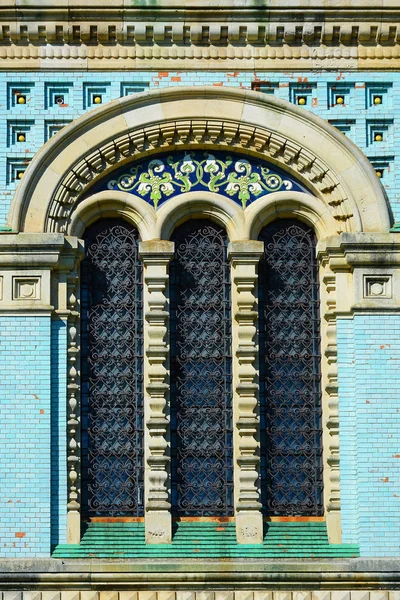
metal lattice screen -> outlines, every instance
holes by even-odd
[[[265,244],[264,256],[260,263],[259,281],[260,396],[262,495],[264,510],[268,515],[323,515],[322,486],[322,428],[321,421],[319,292],[315,234],[310,228],[298,221],[283,219],[274,222],[263,229],[259,237]]]
[[[138,231],[122,220],[102,220],[89,227],[85,234],[86,253],[81,268],[82,414],[82,464],[83,516],[108,516],[143,515],[143,342],[142,267],[138,257]]]
[[[170,322],[171,342],[171,441],[172,463],[172,504],[174,514],[193,516],[233,515],[233,483],[231,337],[230,267],[227,258],[227,237],[225,231],[211,222],[200,220],[190,221],[176,230],[173,237],[175,244],[175,257],[170,269],[171,318]]]

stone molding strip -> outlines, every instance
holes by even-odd
[[[125,44],[130,48],[135,45],[165,44],[169,46],[191,45],[206,46],[216,44],[224,46],[234,43],[244,47],[269,43],[318,46],[324,45],[337,47],[342,44],[353,48],[364,43],[386,46],[394,46],[400,42],[400,16],[396,15],[398,21],[384,22],[379,21],[373,22],[358,21],[346,22],[340,21],[326,22],[317,17],[311,22],[304,23],[301,19],[290,23],[290,15],[287,21],[266,21],[255,22],[237,21],[215,22],[205,19],[199,22],[178,21],[155,22],[154,20],[110,21],[105,22],[91,21],[66,22],[61,20],[52,22],[23,20],[11,21],[0,21],[0,45],[22,43],[25,48],[27,43],[41,47],[39,55],[43,56],[42,48],[47,44],[54,44],[54,48],[63,44],[109,44],[114,47]]]
[[[400,600],[400,591],[371,591],[365,590],[355,591],[299,591],[295,592],[277,591],[254,591],[250,590],[238,591],[229,590],[221,591],[203,591],[199,592],[189,591],[85,591],[76,590],[72,591],[61,590],[57,591],[18,591],[0,592],[0,600]]]
[[[320,45],[312,46],[304,44],[294,45],[283,44],[277,45],[252,45],[240,44],[220,46],[212,45],[191,45],[187,46],[150,44],[146,45],[72,45],[12,45],[0,45],[0,70],[12,71],[66,69],[74,70],[86,69],[90,71],[124,69],[147,70],[152,69],[160,71],[174,70],[197,70],[201,69],[232,70],[242,69],[263,71],[267,70],[278,71],[284,70],[299,71],[310,70],[318,68],[340,69],[352,71],[395,70],[399,68],[400,52],[400,45],[343,46],[345,45],[330,46]]]
[[[280,69],[285,68],[297,69],[314,68],[319,65],[352,69],[397,68],[400,57],[400,12],[398,8],[379,11],[362,7],[349,10],[340,8],[335,12],[314,8],[294,9],[286,6],[260,10],[256,8],[239,10],[223,8],[219,11],[155,9],[150,20],[145,8],[117,10],[113,7],[103,14],[101,8],[64,10],[41,9],[39,21],[37,11],[26,7],[17,11],[0,8],[0,69],[53,68],[66,68],[115,69],[115,60],[124,61],[123,68],[194,69],[211,67],[216,68]],[[359,12],[362,8],[364,20],[359,20]]]
[[[303,560],[237,561],[233,559],[228,562],[192,560],[181,560],[177,563],[152,561],[151,569],[140,561],[124,561],[36,559],[26,559],[0,560],[0,591],[14,594],[19,590],[32,590],[43,593],[39,599],[26,595],[18,600],[54,600],[48,593],[59,594],[63,591],[91,591],[98,594],[103,590],[108,592],[107,600],[127,600],[123,596],[117,597],[117,590],[128,590],[131,594],[138,592],[140,597],[133,600],[170,600],[162,594],[168,593],[172,600],[205,600],[204,595],[209,593],[213,600],[265,600],[259,595],[273,592],[272,600],[399,600],[399,592],[400,584],[399,564],[397,559],[377,559],[317,560]],[[98,596],[84,596],[78,600],[104,600]],[[300,597],[306,590],[310,594],[309,598]],[[13,596],[3,596],[3,600],[14,600]],[[65,600],[59,595],[55,600]]]

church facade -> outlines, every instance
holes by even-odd
[[[398,399],[400,347],[400,180],[398,7],[363,2],[322,8],[313,3],[138,2],[38,4],[1,4],[0,79],[3,136],[0,146],[0,348],[2,444],[0,454],[0,599],[5,600],[244,600],[309,600],[395,600],[400,592],[400,405]]]

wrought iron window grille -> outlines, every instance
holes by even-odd
[[[321,374],[318,266],[316,261],[315,234],[310,228],[299,221],[284,219],[274,222],[263,229],[259,237],[265,243],[265,252],[259,268],[259,318],[260,376],[261,464],[261,483],[263,507],[266,514],[280,516],[323,515],[322,431]]]
[[[86,254],[81,266],[82,422],[82,511],[84,517],[107,516],[143,515],[143,333],[142,266],[138,256],[138,231],[122,220],[103,220],[95,223],[85,232]]]
[[[227,256],[227,236],[223,229],[208,221],[190,221],[176,230],[173,237],[175,244],[175,257],[170,266],[170,284],[171,394],[172,514],[180,516],[224,516],[233,514],[233,456],[231,322],[230,268]]]

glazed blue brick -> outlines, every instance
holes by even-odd
[[[67,494],[66,482],[67,478],[66,466],[67,462],[66,449],[67,445],[66,434],[66,424],[67,416],[66,412],[67,402],[66,394],[67,378],[67,330],[65,321],[59,319],[52,321],[51,328],[51,442],[51,544],[53,549],[57,544],[66,542],[66,516]]]
[[[398,556],[400,552],[400,409],[397,398],[400,381],[399,361],[400,357],[400,315],[357,315],[351,319],[338,319],[338,360],[341,474],[341,495],[343,542],[359,543],[361,556]]]
[[[273,94],[282,99],[295,101],[296,91],[306,85],[311,92],[305,108],[329,121],[356,143],[376,167],[385,170],[382,182],[389,197],[395,220],[400,222],[400,139],[397,133],[400,122],[400,73],[376,72],[372,74],[342,73],[338,82],[336,72],[304,72],[296,73],[243,71],[235,74],[216,71],[153,73],[155,72],[84,72],[72,71],[65,74],[56,72],[0,73],[0,104],[6,108],[4,119],[0,125],[3,134],[0,139],[0,226],[5,226],[11,200],[17,184],[15,177],[17,171],[26,169],[26,160],[30,160],[38,149],[61,128],[82,114],[94,108],[93,95],[101,95],[103,103],[116,98],[144,90],[186,85],[217,85],[250,89],[253,82],[258,81],[262,89],[270,87]],[[10,128],[19,126],[26,130],[26,143],[10,143]],[[13,105],[10,90],[25,92],[28,99],[26,105]],[[370,105],[374,90],[382,95],[383,101],[381,106]],[[372,142],[371,135],[379,127],[385,136],[382,142]],[[346,98],[343,106],[334,105],[335,89]],[[54,97],[64,95],[65,102],[61,105],[54,103]]]
[[[2,401],[0,405],[0,420],[5,441],[0,449],[0,480],[7,483],[0,486],[0,527],[1,535],[0,556],[5,557],[24,556],[48,556],[50,549],[50,509],[51,503],[50,492],[51,470],[50,439],[51,422],[50,355],[50,318],[39,316],[6,316],[0,318],[0,379],[3,384]],[[16,357],[17,361],[10,361],[10,357]]]

